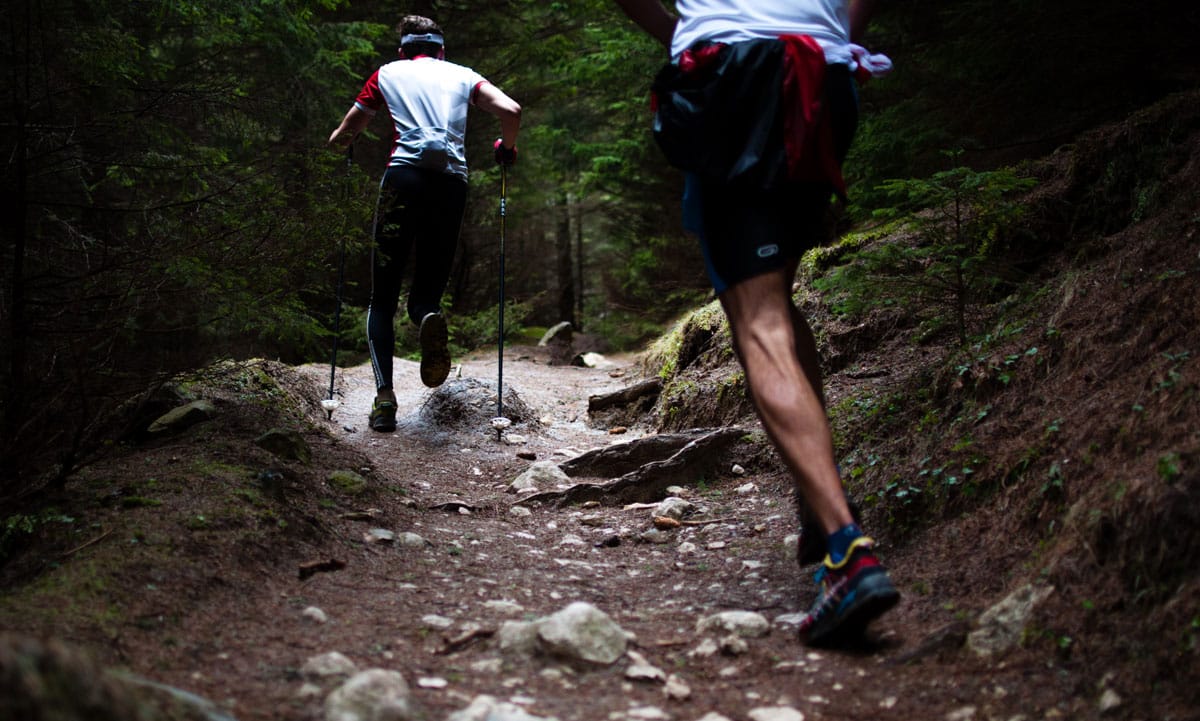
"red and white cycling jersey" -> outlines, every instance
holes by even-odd
[[[355,102],[358,108],[372,115],[385,106],[393,119],[395,135],[389,166],[410,165],[467,177],[464,143],[469,105],[473,102],[479,86],[487,80],[478,73],[467,67],[421,55],[417,59],[395,61],[381,67],[367,81]]]

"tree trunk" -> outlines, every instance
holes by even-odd
[[[575,313],[576,302],[572,260],[571,213],[571,199],[569,194],[562,194],[560,201],[555,235],[556,269],[558,292],[558,300],[557,304],[558,320],[571,322],[573,328],[577,328]]]

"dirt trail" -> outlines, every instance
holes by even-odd
[[[370,433],[363,422],[374,392],[368,367],[349,369],[338,379],[346,398],[337,416],[339,437],[363,450],[379,475],[405,492],[402,502],[384,510],[392,529],[417,532],[432,544],[420,553],[359,547],[347,569],[280,590],[277,611],[284,628],[292,628],[289,665],[299,665],[306,655],[338,649],[361,665],[400,669],[412,684],[419,678],[446,679],[445,688],[417,688],[418,700],[431,718],[440,718],[482,693],[517,701],[533,715],[585,720],[644,718],[699,719],[710,711],[741,720],[754,708],[792,706],[810,719],[917,718],[1034,718],[1075,706],[1069,677],[1031,673],[1013,660],[990,669],[952,653],[949,667],[937,663],[938,653],[961,644],[963,630],[950,608],[938,608],[920,572],[903,552],[888,557],[907,601],[877,625],[871,646],[845,651],[812,651],[798,643],[791,625],[776,623],[768,637],[750,640],[744,653],[695,653],[705,637],[695,631],[698,619],[723,610],[754,610],[772,620],[804,611],[812,595],[811,568],[800,574],[783,543],[795,528],[789,481],[777,469],[737,476],[727,468],[690,491],[704,518],[726,522],[680,529],[664,544],[638,543],[639,534],[652,526],[648,510],[605,506],[589,508],[534,508],[530,517],[513,517],[508,510],[516,498],[503,490],[531,462],[516,453],[562,461],[558,449],[584,450],[631,439],[587,427],[587,395],[615,390],[637,380],[629,358],[610,371],[548,365],[524,348],[506,354],[505,384],[534,409],[539,422],[513,427],[529,441],[520,447],[501,444],[483,420],[453,429],[428,428],[418,411],[432,394],[418,383],[415,363],[400,362],[397,369],[401,431],[392,435]],[[692,692],[686,700],[666,699],[662,683],[629,681],[622,676],[627,663],[582,672],[548,660],[504,657],[492,638],[449,649],[448,641],[478,627],[490,632],[506,619],[525,620],[553,613],[573,601],[590,601],[637,638],[633,647],[660,669],[677,675]],[[495,384],[496,361],[486,355],[466,360],[460,376]],[[296,688],[281,684],[272,690],[281,705],[301,719],[309,712],[292,697]],[[298,612],[308,604],[323,608],[333,620],[322,626],[307,625]],[[432,613],[454,621],[450,629],[435,628],[422,619]],[[471,514],[435,510],[449,499],[467,505]],[[344,523],[337,529],[350,540],[365,527]]]
[[[79,475],[61,502],[77,521],[5,569],[13,592],[0,597],[0,626],[19,633],[55,637],[84,649],[104,666],[115,666],[210,699],[238,720],[316,721],[339,679],[314,679],[301,671],[312,656],[340,651],[360,669],[381,668],[403,673],[423,718],[440,721],[484,693],[517,704],[533,717],[577,721],[668,720],[798,718],[760,716],[761,709],[786,706],[811,719],[990,719],[1091,718],[1099,692],[1072,667],[1019,649],[995,661],[977,660],[962,649],[965,615],[987,608],[1004,585],[1003,554],[975,552],[986,530],[966,523],[939,526],[938,536],[895,548],[881,535],[882,552],[905,599],[876,625],[868,647],[816,652],[798,643],[792,623],[812,599],[811,569],[798,570],[783,541],[796,530],[789,480],[769,458],[746,443],[714,470],[686,485],[701,524],[668,531],[654,543],[642,540],[652,523],[649,510],[618,505],[531,507],[529,515],[514,515],[508,484],[531,464],[633,439],[641,430],[615,435],[587,424],[587,397],[627,386],[640,379],[633,358],[617,358],[613,369],[550,366],[538,349],[509,348],[504,359],[505,386],[528,408],[528,418],[508,429],[527,438],[520,446],[499,442],[491,427],[497,359],[488,353],[468,358],[440,392],[420,386],[415,362],[397,361],[400,431],[378,435],[365,426],[374,387],[368,365],[341,370],[336,381],[344,402],[329,422],[317,402],[328,382],[328,366],[269,367],[278,382],[304,399],[307,417],[296,419],[262,371],[237,371],[217,399],[218,416],[179,437],[148,444]],[[689,691],[668,698],[663,681],[626,679],[629,658],[583,670],[550,658],[502,654],[496,634],[503,622],[539,619],[580,600],[595,605],[634,637],[629,647]],[[708,651],[698,621],[727,609],[758,612],[773,624],[768,635]],[[312,463],[279,462],[251,442],[265,427],[306,425]],[[415,547],[364,540],[372,528],[417,534],[427,542]],[[368,483],[356,493],[334,489],[327,474],[338,469],[360,471]],[[455,388],[473,399],[453,414],[434,412]],[[337,570],[298,574],[300,564],[331,561]]]

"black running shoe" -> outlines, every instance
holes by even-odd
[[[379,432],[392,432],[396,430],[397,424],[396,419],[397,405],[393,397],[380,396],[375,399],[369,418],[369,424],[372,429]]]
[[[799,632],[801,639],[812,646],[829,646],[860,637],[870,622],[891,608],[898,602],[900,595],[872,550],[874,542],[865,536],[852,542],[850,552],[840,564],[833,565],[828,555],[815,576],[818,587],[818,595],[812,607],[800,623]]]
[[[448,328],[444,317],[439,313],[427,313],[420,323],[419,339],[421,351],[420,374],[422,382],[429,387],[439,387],[449,375],[451,364],[451,358],[448,347]]]

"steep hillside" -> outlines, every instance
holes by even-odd
[[[1026,277],[982,310],[990,323],[964,347],[946,334],[925,337],[916,322],[918,308],[889,309],[852,317],[834,315],[826,299],[798,286],[798,298],[815,323],[830,374],[826,381],[842,470],[852,495],[864,506],[870,531],[884,538],[937,603],[924,604],[922,622],[936,627],[982,611],[980,601],[997,600],[1026,584],[1054,587],[1023,642],[1101,678],[1108,667],[1123,666],[1138,693],[1198,705],[1196,664],[1200,631],[1200,575],[1194,559],[1200,543],[1200,225],[1200,94],[1176,95],[1118,124],[1096,130],[1020,171],[1040,181],[1022,202],[1028,211],[1014,232],[1006,265],[1026,269]],[[714,305],[684,320],[649,361],[667,379],[653,421],[663,429],[744,420],[751,411],[719,312]],[[922,243],[920,236],[904,232],[855,236],[855,247],[881,243]],[[818,278],[840,260],[835,248],[815,264]]]

